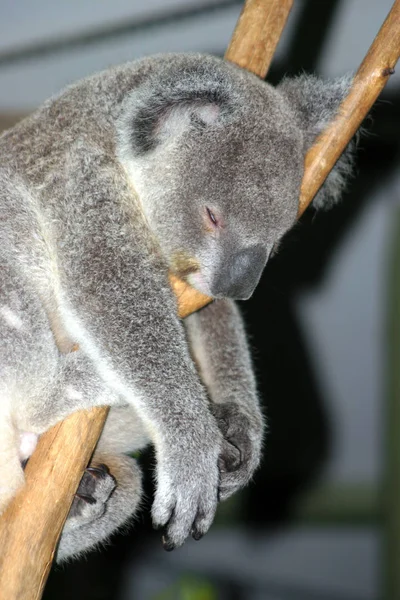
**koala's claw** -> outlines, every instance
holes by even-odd
[[[75,498],[77,498],[89,504],[94,504],[96,503],[96,499],[92,496],[86,494],[78,493],[78,491],[75,495]]]
[[[191,534],[192,537],[195,541],[199,541],[204,535],[204,534],[200,532],[195,528],[193,528]]]
[[[219,428],[224,437],[223,447],[219,457],[218,464],[221,478],[219,492],[219,500],[225,500],[236,491],[248,483],[259,463],[260,457],[263,428],[261,415],[252,416],[245,413],[236,402],[227,402],[222,404],[215,404],[211,407]]]
[[[75,518],[88,520],[96,518],[104,511],[106,502],[115,488],[117,483],[112,475],[111,475],[107,466],[103,464],[94,466],[90,466],[86,468],[81,480],[69,513],[68,519]]]
[[[171,542],[166,534],[165,533],[162,537],[162,542],[164,550],[169,551],[167,552],[173,551],[176,547],[176,545]]]
[[[196,446],[190,439],[183,461],[180,453],[170,456],[158,466],[158,484],[152,509],[152,517],[155,527],[160,526],[165,527],[165,532],[162,540],[164,547],[168,550],[181,546],[189,536],[195,533],[197,540],[206,533],[211,525],[217,508],[219,480],[218,457],[222,448],[223,439],[214,421],[210,419],[210,423],[207,432],[208,439],[198,437]]]
[[[90,473],[96,478],[104,479],[105,478],[110,474],[109,468],[103,463],[100,464],[96,466],[97,467],[91,466],[87,467],[85,471]]]
[[[156,526],[164,523],[166,533],[162,536],[163,545],[166,550],[171,550],[182,545],[185,541],[187,537],[194,534],[196,540],[201,538],[208,530],[213,520],[215,514],[218,501],[218,481],[216,479],[213,494],[207,493],[207,500],[204,504],[200,499],[197,499],[197,507],[195,504],[196,500],[191,499],[190,496],[186,498],[181,498],[176,505],[171,518],[163,523],[156,517],[156,513],[153,507],[153,520]]]
[[[244,461],[243,453],[239,447],[231,440],[225,440],[222,453],[219,459],[219,467],[221,473],[231,473],[237,471],[240,467]]]
[[[174,544],[166,533],[165,532],[162,536],[162,540],[163,548],[167,551],[169,552],[174,550],[177,546],[177,544]],[[191,537],[196,541],[199,541],[205,534],[205,532],[202,532],[197,529],[197,527],[193,526],[190,533]]]

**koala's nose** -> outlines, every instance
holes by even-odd
[[[261,246],[256,245],[242,250],[229,259],[216,279],[212,288],[212,292],[215,297],[227,297],[240,300],[246,300],[251,296],[255,288],[258,283],[267,260],[267,251]]]

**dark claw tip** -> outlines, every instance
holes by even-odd
[[[162,538],[163,549],[169,552],[175,549],[175,545],[171,542],[169,540],[167,536],[163,535]]]
[[[94,504],[96,503],[96,499],[93,497],[89,495],[78,493],[76,493],[75,496],[76,497],[85,502],[89,504]]]
[[[204,534],[200,533],[198,530],[194,529],[191,534],[193,539],[196,541],[198,541],[202,538]]]
[[[99,465],[95,467],[91,466],[86,468],[86,471],[90,473],[94,476],[99,478],[103,478],[110,474],[109,469],[106,464],[99,464]]]

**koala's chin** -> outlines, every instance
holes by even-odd
[[[190,286],[205,295],[215,298],[216,296],[212,292],[209,285],[201,271],[196,271],[186,276],[186,280]]]

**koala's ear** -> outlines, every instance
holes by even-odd
[[[352,76],[347,76],[329,81],[324,81],[312,75],[303,75],[293,78],[286,78],[279,84],[278,89],[285,97],[293,110],[299,127],[304,135],[305,153],[312,145],[317,137],[334,119],[341,103],[348,93],[352,82]],[[339,200],[353,169],[353,156],[356,140],[353,140],[347,147],[314,200],[313,205],[318,208],[323,207],[329,207]]]
[[[352,77],[348,76],[333,80],[324,81],[315,76],[305,74],[292,78],[284,78],[278,87],[279,91],[284,95],[289,102],[295,114],[298,123],[305,136],[306,150],[311,146],[315,139],[327,126],[335,117],[339,108],[340,104],[349,92],[352,81]]]
[[[193,78],[186,78],[181,75],[181,79],[162,81],[148,82],[134,93],[131,104],[125,116],[125,131],[129,131],[129,146],[134,155],[139,156],[155,149],[159,145],[179,136],[190,128],[199,129],[215,125],[221,118],[223,112],[225,112],[229,103],[226,92],[217,82],[197,80]]]

